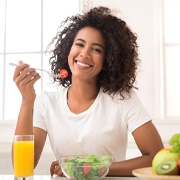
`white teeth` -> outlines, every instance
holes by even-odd
[[[77,61],[77,64],[84,67],[90,67],[90,65],[85,64],[81,62]]]

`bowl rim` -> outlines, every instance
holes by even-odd
[[[62,161],[68,158],[69,160],[69,158],[78,157],[80,158],[85,157],[90,155],[66,155],[64,156],[59,156],[58,159],[60,164],[64,163],[69,164],[74,164],[76,163],[68,162],[67,162]],[[99,162],[98,164],[98,162],[95,164],[102,165],[106,165],[110,166],[112,164],[113,160],[113,156],[112,155],[108,155],[110,156],[110,161],[106,162]],[[104,156],[106,155],[101,155],[103,156],[97,156],[95,157],[99,157],[99,158]],[[88,161],[87,163],[89,163]],[[88,168],[88,165],[87,166]]]

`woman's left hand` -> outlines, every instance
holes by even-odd
[[[53,161],[50,167],[50,172],[52,177],[54,174],[60,176],[64,176],[63,172],[62,171],[58,161]]]

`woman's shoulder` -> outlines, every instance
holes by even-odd
[[[122,102],[120,103],[124,102],[124,103],[135,101],[139,101],[139,98],[137,94],[134,90],[130,90],[132,91],[129,93],[123,92],[125,93],[119,94],[121,93],[109,94],[105,92],[104,93],[101,89],[101,94],[103,94],[103,96],[107,98],[112,100],[113,101],[119,103],[117,102]]]

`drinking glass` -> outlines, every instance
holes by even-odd
[[[14,180],[32,180],[34,175],[34,136],[32,135],[16,135],[14,136],[13,147],[13,158],[14,176]]]

